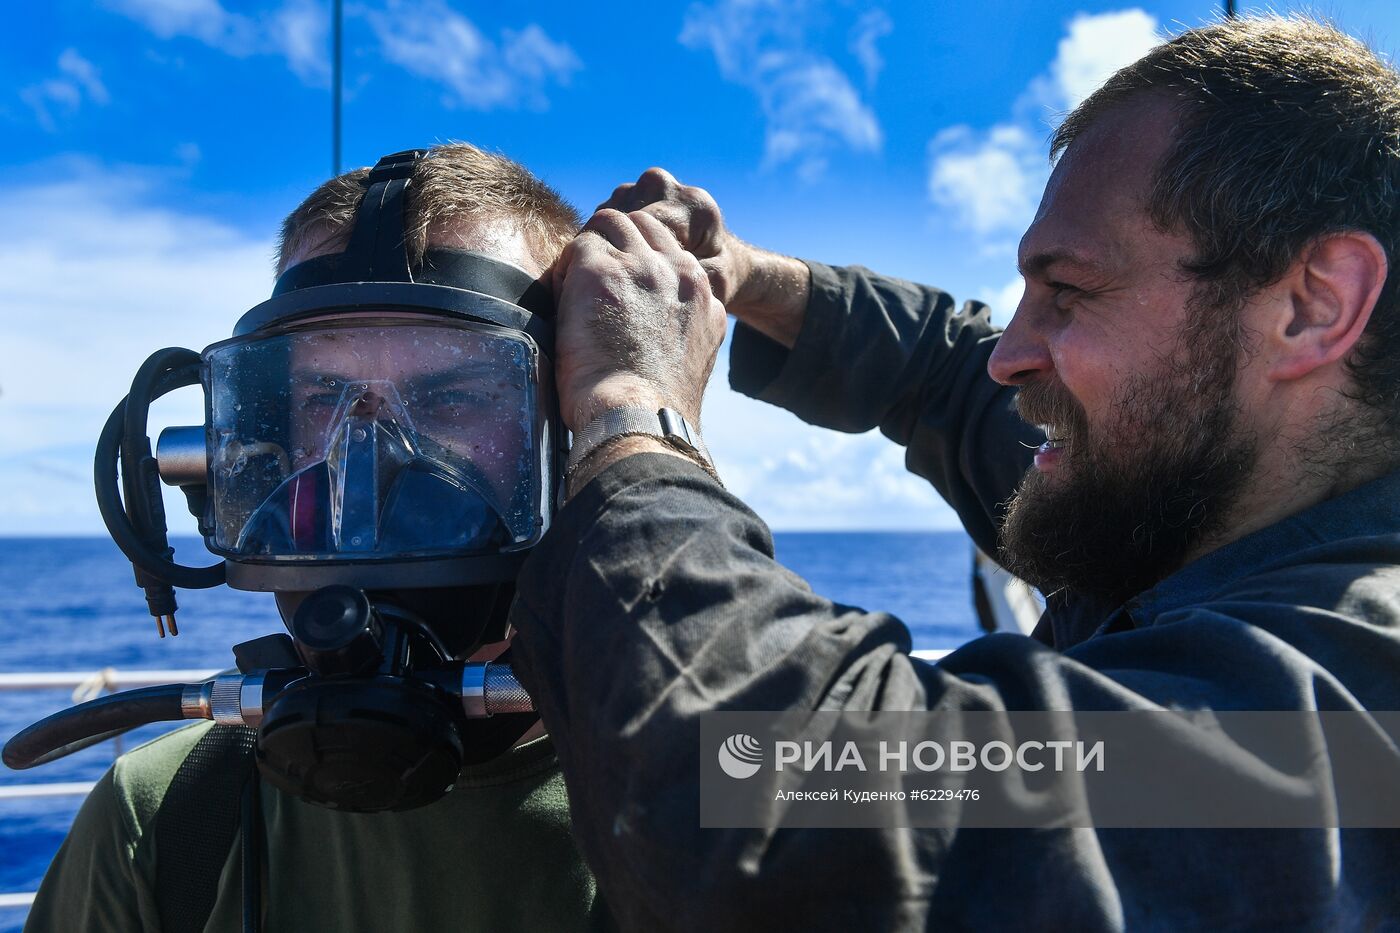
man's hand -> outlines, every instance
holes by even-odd
[[[554,290],[558,300],[556,382],[564,424],[577,432],[605,409],[626,405],[674,408],[697,426],[700,422],[701,399],[725,330],[725,308],[712,293],[708,278],[696,257],[685,251],[670,230],[650,214],[602,209],[591,218],[580,235],[566,247],[552,269]]]
[[[725,226],[719,206],[705,189],[681,184],[664,169],[650,168],[636,182],[620,185],[600,208],[646,214],[660,221],[688,251],[696,257],[708,277],[714,294],[733,316],[791,348],[800,329],[810,291],[810,273],[803,262],[755,247],[734,236]]]

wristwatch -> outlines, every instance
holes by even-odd
[[[626,406],[605,410],[574,435],[567,461],[565,475],[569,476],[586,460],[601,447],[612,440],[626,436],[645,435],[655,437],[694,460],[713,476],[718,477],[710,457],[697,430],[678,412],[670,408],[653,409],[639,406]]]

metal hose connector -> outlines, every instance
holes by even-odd
[[[485,708],[488,715],[508,713],[530,712],[534,710],[533,700],[520,683],[509,666],[492,664],[487,666],[484,692]]]
[[[528,712],[535,710],[533,702],[508,665],[474,662],[468,662],[463,669],[460,690],[465,714],[469,718],[482,718],[505,713]]]

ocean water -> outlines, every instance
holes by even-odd
[[[0,672],[95,671],[101,668],[220,668],[232,666],[231,645],[284,628],[269,596],[228,590],[180,591],[179,637],[159,639],[127,562],[108,539],[0,539]],[[905,533],[777,533],[775,541],[778,560],[808,580],[816,592],[841,604],[891,612],[909,625],[915,648],[949,648],[978,635],[970,590],[971,544],[961,532]],[[25,800],[0,799],[0,894],[35,890],[81,803],[80,797],[54,797]],[[95,780],[109,767],[115,752],[110,742],[25,773],[0,769],[0,785]],[[28,724],[73,703],[68,690],[0,692],[0,739],[6,739]],[[178,560],[189,563],[209,562],[199,540],[174,541]],[[24,910],[0,910],[0,933],[21,928]],[[152,726],[122,738],[128,749],[168,728]]]

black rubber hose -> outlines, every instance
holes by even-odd
[[[159,478],[143,476],[142,462],[152,456],[147,431],[150,402],[177,387],[199,384],[200,378],[200,356],[192,350],[173,347],[159,350],[149,356],[135,374],[126,402],[121,447],[121,460],[126,510],[138,535],[154,548],[161,550],[167,547],[163,504],[160,498]]]
[[[189,567],[177,564],[145,543],[134,528],[123,506],[117,475],[117,466],[126,413],[126,399],[118,404],[109,417],[100,435],[94,460],[94,484],[99,511],[113,540],[133,564],[175,586],[188,589],[201,589],[221,585],[225,580],[226,568],[223,562],[207,567]],[[156,398],[184,384],[180,379],[184,374],[175,371],[158,382],[154,394]]]
[[[185,720],[181,700],[186,684],[168,684],[135,689],[101,697],[51,715],[19,732],[5,744],[2,757],[5,765],[13,770],[23,770],[53,761],[93,744],[98,736],[117,734],[138,726],[161,721]]]

